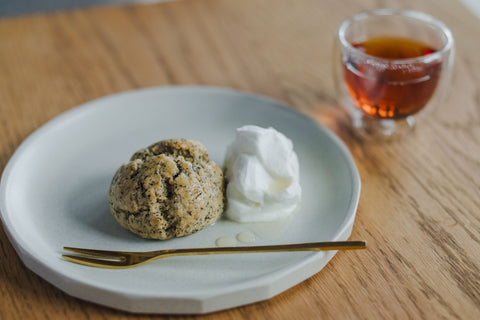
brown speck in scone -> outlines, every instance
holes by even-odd
[[[108,198],[111,212],[118,222],[125,228],[145,238],[158,239],[162,240],[189,235],[198,231],[213,223],[223,213],[224,199],[224,182],[222,170],[214,162],[210,160],[205,146],[198,142],[186,139],[169,139],[154,144],[144,149],[138,151],[131,157],[130,162],[121,166],[116,172],[111,184]]]

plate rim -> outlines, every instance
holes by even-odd
[[[15,228],[8,219],[7,191],[10,178],[18,162],[26,150],[52,128],[66,120],[77,120],[78,115],[83,116],[101,106],[103,100],[120,99],[124,96],[134,94],[141,95],[150,92],[165,91],[212,92],[216,93],[240,95],[264,101],[286,110],[295,116],[301,117],[314,125],[326,135],[340,151],[347,164],[352,181],[352,196],[347,208],[347,215],[333,236],[334,240],[338,240],[343,237],[349,237],[356,214],[361,190],[361,179],[353,157],[344,142],[329,129],[307,115],[296,110],[281,101],[265,95],[243,91],[227,87],[192,85],[185,86],[156,86],[122,91],[87,101],[62,112],[52,118],[37,128],[22,141],[11,156],[3,170],[0,182],[0,219],[6,234],[14,249],[22,261],[28,268],[53,285],[68,294],[89,301],[126,311],[141,313],[145,312],[166,313],[168,312],[139,309],[132,303],[121,306],[86,298],[78,293],[85,289],[92,289],[104,294],[127,300],[154,299],[159,297],[151,294],[142,295],[120,292],[84,281],[46,263],[30,250],[30,246],[22,240],[21,235],[15,233]],[[201,298],[197,296],[188,297],[182,296],[181,299],[192,300],[196,306],[191,314],[203,313],[227,309],[238,305],[206,309],[205,301],[225,292],[207,295]],[[292,275],[292,271],[281,270],[273,273],[268,278],[262,277],[261,281],[255,280],[258,289],[282,278],[282,272]],[[309,256],[296,265],[296,269],[300,269],[310,265],[322,255],[328,256],[328,252],[312,252]],[[307,279],[322,269],[337,252],[333,252],[320,269],[314,272],[310,271],[306,276],[295,284]],[[292,287],[288,286],[284,289],[270,294],[270,298]],[[254,299],[250,303],[262,300]],[[108,104],[102,106],[108,109]],[[161,299],[173,298],[169,296]],[[178,313],[185,313],[184,309]],[[250,280],[246,284],[254,281]]]

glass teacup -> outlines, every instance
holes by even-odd
[[[344,21],[337,30],[337,50],[335,54],[336,80],[341,104],[345,107],[352,121],[352,125],[361,135],[371,137],[393,137],[403,135],[414,127],[417,119],[425,114],[439,99],[446,90],[445,85],[448,81],[454,57],[454,42],[451,32],[443,23],[432,17],[423,13],[407,10],[379,9],[358,14]]]

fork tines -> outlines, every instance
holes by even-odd
[[[117,251],[101,250],[88,249],[69,247],[64,247],[63,249],[77,254],[73,255],[69,254],[63,254],[62,257],[71,262],[89,266],[109,268],[121,268],[125,266],[125,258],[122,253]]]

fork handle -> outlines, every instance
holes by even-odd
[[[162,250],[149,252],[153,256],[165,256],[198,255],[240,253],[260,253],[271,252],[306,251],[346,250],[361,249],[366,248],[366,241],[333,241],[328,242],[318,242],[294,244],[275,245],[257,246],[232,247],[195,248]]]

